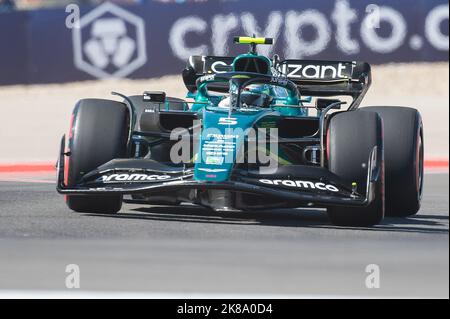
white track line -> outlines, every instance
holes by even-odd
[[[8,182],[27,183],[32,183],[51,184],[55,184],[55,181],[53,180],[35,179],[31,179],[13,178],[4,178],[0,177],[0,182]]]
[[[449,169],[447,168],[432,168],[430,169],[426,169],[425,171],[425,175],[430,174],[428,175],[445,174],[449,174]]]
[[[345,299],[402,298],[403,297],[370,296],[348,295],[332,295],[310,294],[257,294],[207,293],[192,293],[170,292],[125,292],[103,291],[58,290],[0,290],[0,299],[158,299],[212,299],[216,300],[225,299],[256,299],[260,300],[281,299]]]

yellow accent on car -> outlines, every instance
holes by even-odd
[[[263,37],[236,37],[238,38],[234,41],[237,43],[244,44],[272,44],[272,39],[268,39]]]
[[[250,78],[250,76],[244,75],[233,75],[232,77],[233,79],[242,78]]]

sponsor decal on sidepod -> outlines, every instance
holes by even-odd
[[[332,185],[323,183],[321,182],[316,182],[296,180],[297,181],[291,180],[278,180],[260,179],[259,182],[264,184],[271,185],[283,186],[296,188],[313,189],[323,190],[324,191],[339,192],[338,188]]]

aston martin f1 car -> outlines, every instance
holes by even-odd
[[[272,44],[274,39],[250,37],[236,37],[233,42],[250,45],[250,52],[234,57],[192,56],[181,74],[187,90],[186,99],[168,97],[164,91],[147,91],[140,95],[129,96],[113,92],[119,100],[81,99],[74,108],[66,148],[66,136],[62,137],[57,168],[57,191],[65,196],[68,207],[75,212],[109,214],[120,212],[123,202],[156,205],[180,205],[186,203],[203,206],[218,211],[258,211],[270,209],[312,207],[326,209],[333,225],[369,227],[380,223],[385,215],[408,216],[417,213],[420,207],[423,185],[423,128],[420,114],[414,108],[386,106],[358,108],[371,84],[371,67],[365,62],[281,59],[278,55],[268,58],[257,53],[257,45]]]

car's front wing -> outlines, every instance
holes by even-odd
[[[169,166],[149,160],[141,159],[131,159],[113,160],[86,174],[78,184],[69,188],[64,182],[64,158],[65,154],[61,152],[57,165],[57,191],[62,194],[78,196],[87,195],[109,195],[113,194],[132,195],[138,195],[163,194],[167,196],[183,190],[207,191],[212,190],[221,190],[262,196],[299,204],[319,207],[338,206],[367,206],[375,199],[375,186],[381,175],[381,165],[376,154],[378,149],[374,148],[368,161],[367,180],[364,194],[356,193],[356,188],[346,184],[325,168],[304,166],[290,167],[284,167],[271,174],[258,174],[258,172],[241,172],[237,169],[228,182],[209,182],[194,180],[192,169]]]

